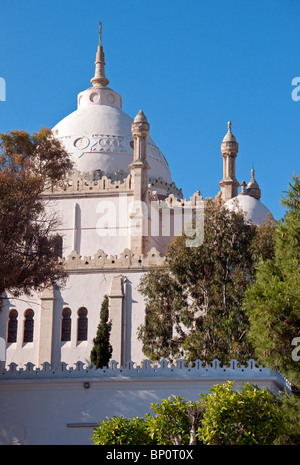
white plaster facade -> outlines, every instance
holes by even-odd
[[[150,125],[141,110],[134,119],[122,111],[122,97],[107,86],[109,80],[105,77],[103,48],[100,42],[97,53],[95,75],[91,81],[92,86],[78,95],[78,108],[53,128],[74,160],[75,168],[67,186],[57,186],[45,192],[44,197],[48,210],[56,213],[61,221],[58,232],[63,241],[62,262],[70,275],[64,287],[49,289],[40,295],[14,300],[5,295],[0,316],[1,359],[9,368],[13,362],[20,368],[31,362],[38,369],[48,363],[53,367],[63,363],[71,367],[78,362],[89,364],[91,351],[99,320],[101,304],[105,295],[109,296],[112,325],[111,342],[113,349],[112,359],[120,366],[126,366],[131,361],[140,364],[144,359],[141,344],[136,337],[138,326],[144,323],[145,309],[143,298],[138,290],[140,278],[152,266],[162,264],[167,246],[176,234],[180,234],[193,215],[198,215],[203,221],[203,199],[198,191],[189,200],[183,199],[181,190],[173,182],[167,161],[150,136]],[[38,382],[39,377],[13,376],[5,370],[0,384],[2,405],[0,422],[9,442],[9,432],[14,424],[23,424],[28,434],[26,443],[46,443],[49,430],[54,431],[49,443],[88,443],[86,433],[79,433],[76,428],[67,428],[66,423],[82,421],[87,410],[88,422],[98,422],[106,415],[146,413],[150,408],[140,400],[158,400],[162,397],[178,393],[193,397],[197,391],[204,391],[221,377],[221,371],[216,371],[209,381],[200,373],[199,378],[189,379],[189,372],[175,384],[170,372],[156,385],[156,378],[151,379],[151,391],[145,379],[135,372],[134,384],[120,376],[104,383],[101,377],[96,380],[92,390],[83,390],[82,385],[89,372],[81,373],[74,384],[72,377],[57,380],[47,376]],[[239,146],[231,133],[231,122],[221,146],[224,174],[216,199],[232,208],[232,199],[236,199],[239,184],[235,177],[235,165]],[[267,210],[260,201],[260,192],[253,175],[252,184],[243,189],[243,207],[251,222],[259,210],[261,223]],[[24,326],[28,309],[33,310],[33,340],[24,343]],[[62,315],[65,308],[70,310],[71,328],[69,340],[62,341]],[[79,311],[86,308],[87,331],[84,340],[78,340]],[[8,327],[12,310],[17,311],[17,328],[15,341],[8,341]],[[41,411],[32,415],[26,410],[34,405],[43,405]],[[50,423],[41,427],[38,418],[43,412]],[[94,401],[100,394],[102,407]],[[274,383],[268,374],[265,383]],[[60,411],[58,396],[65,409]],[[123,394],[129,388],[130,396]],[[97,407],[92,416],[93,405]],[[56,413],[51,412],[52,404]]]
[[[50,363],[88,361],[99,321],[99,312],[104,295],[110,296],[110,317],[113,321],[112,334],[115,360],[122,364],[130,360],[140,363],[144,357],[136,333],[138,326],[144,322],[145,309],[143,299],[138,290],[140,278],[151,266],[162,263],[166,248],[174,236],[180,234],[190,222],[193,215],[203,220],[203,199],[198,191],[188,200],[182,198],[182,193],[172,181],[171,174],[166,159],[150,137],[150,124],[141,110],[134,119],[122,111],[122,97],[108,86],[109,82],[105,75],[103,47],[100,43],[96,56],[95,76],[91,79],[92,86],[78,95],[78,108],[55,126],[52,131],[60,138],[74,162],[74,172],[69,178],[67,186],[57,186],[45,191],[44,198],[49,212],[54,212],[61,221],[57,233],[62,237],[62,261],[69,274],[66,285],[49,291],[46,297],[37,295],[31,298],[24,296],[21,300],[5,299],[0,317],[0,336],[6,343],[6,361],[21,364],[31,362],[39,365],[46,361]],[[238,195],[238,182],[235,176],[235,165],[239,147],[228,122],[228,131],[221,144],[224,174],[220,182],[221,190],[215,197],[229,208],[243,208],[248,220],[258,224],[264,221],[269,210],[259,201],[261,193],[252,171],[252,178],[246,189],[242,183],[242,193]],[[81,307],[87,309],[87,340],[77,341],[78,311]],[[61,342],[62,311],[67,307],[71,312],[71,340]],[[33,309],[33,341],[24,343],[24,324],[25,314],[28,309]],[[17,311],[17,337],[15,342],[7,342],[9,316],[12,309]],[[121,293],[118,299],[110,295],[117,282]]]

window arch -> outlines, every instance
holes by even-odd
[[[61,342],[71,341],[71,310],[68,308],[64,308],[62,311],[61,330]]]
[[[78,342],[87,340],[88,318],[87,317],[87,310],[85,307],[81,307],[78,311],[77,330],[77,340]]]
[[[18,323],[17,316],[18,318],[18,313],[16,309],[12,309],[9,313],[8,319],[7,338],[7,343],[12,343],[17,342],[17,331]]]
[[[29,342],[33,342],[34,322],[34,312],[32,309],[28,309],[25,313],[24,328],[23,342],[25,343]]]
[[[62,236],[58,235],[57,234],[54,238],[53,247],[54,245],[54,252],[57,257],[62,258],[63,254],[63,240]]]

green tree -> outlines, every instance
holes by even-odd
[[[112,354],[112,347],[110,343],[111,323],[108,319],[109,319],[109,302],[108,297],[109,296],[105,295],[101,306],[100,317],[100,322],[98,326],[96,336],[93,340],[94,345],[91,351],[91,362],[98,368],[107,367]]]
[[[212,201],[207,201],[205,209],[204,242],[200,247],[186,247],[186,236],[175,238],[168,248],[164,265],[151,271],[141,279],[140,290],[146,300],[146,324],[139,328],[138,337],[142,341],[144,354],[152,360],[158,360],[162,358],[175,359],[181,356],[190,361],[198,359],[209,362],[215,358],[226,364],[232,357],[242,362],[253,356],[253,349],[246,336],[248,330],[249,322],[242,305],[245,291],[248,285],[254,278],[256,259],[267,254],[272,255],[272,247],[274,232],[274,221],[265,225],[263,230],[246,223],[242,212],[233,212],[218,206]]]
[[[292,356],[298,351],[292,345],[300,336],[300,189],[300,176],[293,176],[293,182],[289,183],[288,191],[282,201],[286,209],[286,213],[278,225],[276,231],[275,253],[273,258],[260,262],[257,268],[256,281],[250,285],[245,295],[244,307],[249,317],[250,325],[249,338],[255,349],[256,358],[269,367],[280,370],[288,379],[292,383],[294,392],[300,391],[300,364],[299,357]]]
[[[192,402],[178,396],[174,396],[164,399],[159,403],[152,403],[150,408],[154,411],[154,416],[147,416],[147,425],[150,436],[158,445],[184,445],[195,444],[198,442],[196,438],[196,433],[203,409],[199,402]]]
[[[300,445],[300,395],[290,394],[286,392],[279,398],[281,402],[280,407],[283,419],[283,428],[275,442],[275,444],[282,445]]]
[[[144,418],[135,417],[131,419],[125,419],[124,416],[107,418],[103,421],[95,429],[92,437],[95,445],[149,445],[153,444],[160,445],[194,445],[200,442],[196,438],[197,431],[203,411],[200,402],[192,402],[178,396],[173,396],[163,400],[159,403],[151,403],[152,414],[146,414]]]
[[[153,443],[148,433],[147,424],[144,418],[135,417],[131,419],[127,419],[122,416],[118,417],[107,418],[98,424],[98,428],[94,428],[93,434],[91,438],[95,445],[147,445]]]
[[[234,391],[233,382],[229,381],[227,383],[213,386],[209,393],[201,396],[204,408],[204,412],[198,432],[199,438],[207,445],[272,445],[280,433],[282,428],[282,416],[278,400],[275,395],[266,389],[259,389],[247,383],[240,389]]]
[[[248,289],[245,296],[244,307],[249,316],[250,325],[249,338],[254,347],[256,358],[264,364],[280,371],[292,384],[292,394],[285,393],[281,405],[285,426],[284,432],[278,440],[278,444],[300,444],[300,359],[299,355],[300,345],[300,176],[294,175],[286,193],[282,199],[282,203],[286,210],[283,219],[279,222],[276,232],[275,251],[274,256],[267,260],[261,260],[257,268],[256,281]]]
[[[55,214],[46,213],[44,195],[55,184],[65,182],[66,177],[72,168],[72,164],[67,153],[49,129],[44,128],[30,136],[26,131],[12,131],[6,134],[0,134],[0,296],[6,291],[14,296],[18,296],[23,293],[30,294],[33,290],[40,291],[45,285],[52,284],[65,278],[66,274],[57,260],[57,241],[56,232],[59,222]]]
[[[247,383],[238,390],[233,390],[233,382],[227,382],[226,384],[213,386],[209,393],[201,395],[199,401],[191,401],[178,396],[173,396],[151,404],[152,413],[142,418],[136,417],[129,419],[122,417],[113,417],[104,419],[94,431],[92,438],[95,445],[192,445],[207,444],[242,445],[273,444],[284,431],[284,425],[278,399],[267,389],[259,389]]]

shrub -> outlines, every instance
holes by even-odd
[[[215,385],[207,395],[201,395],[204,408],[204,414],[198,432],[199,438],[206,444],[239,445],[268,445],[273,444],[282,427],[282,415],[280,411],[279,402],[274,394],[267,389],[259,389],[247,383],[240,389],[235,391],[233,388],[233,382],[228,382],[222,385]]]
[[[151,444],[151,440],[147,430],[146,422],[143,418],[135,417],[131,419],[125,419],[123,416],[119,417],[107,418],[100,423],[99,422],[99,427],[95,428],[91,439],[94,441],[94,445],[144,445]]]
[[[229,382],[213,386],[209,393],[200,395],[200,401],[193,402],[177,396],[172,396],[157,403],[150,404],[155,415],[148,414],[143,418],[135,417],[131,419],[120,417],[105,418],[95,430],[92,437],[95,445],[193,445],[197,444],[216,445],[270,445],[280,438],[282,443],[288,443],[286,425],[284,421],[282,409],[282,401],[266,388],[260,389],[247,383],[238,390],[233,390],[233,382]],[[291,408],[292,404],[287,405]]]
[[[172,396],[173,399],[170,397],[161,401],[161,403],[152,403],[151,407],[156,416],[152,417],[148,416],[147,421],[148,430],[152,439],[154,440],[156,445],[181,445],[196,444],[195,435],[198,422],[202,412],[201,406],[199,402],[192,402],[178,396]]]

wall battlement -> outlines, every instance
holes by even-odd
[[[169,363],[166,359],[159,362],[152,362],[149,360],[145,360],[139,365],[131,361],[119,367],[117,362],[111,361],[108,368],[98,369],[93,365],[78,361],[72,367],[63,361],[54,367],[48,362],[43,363],[41,368],[37,367],[32,363],[27,363],[25,367],[20,367],[15,363],[11,363],[6,367],[5,362],[0,362],[0,368],[1,380],[51,380],[67,380],[86,379],[87,381],[92,379],[101,380],[114,378],[122,380],[127,379],[137,380],[150,379],[154,380],[161,379],[180,379],[184,380],[207,379],[218,379],[218,383],[229,379],[239,382],[244,382],[250,379],[255,383],[256,380],[271,380],[283,390],[285,388],[290,392],[290,385],[280,372],[271,370],[270,368],[259,365],[255,360],[251,359],[245,364],[241,364],[236,360],[232,360],[226,365],[222,365],[219,360],[214,360],[208,364],[197,359],[192,365],[181,359],[174,363]]]
[[[61,262],[65,269],[69,271],[76,269],[78,270],[95,269],[108,269],[115,270],[121,268],[142,270],[146,268],[146,269],[152,266],[158,266],[163,263],[164,259],[155,248],[152,248],[146,256],[139,254],[133,254],[129,249],[125,249],[119,256],[115,255],[108,256],[103,250],[98,250],[92,259],[92,256],[83,257],[74,250],[67,258],[62,258]]]
[[[100,171],[92,176],[87,173],[82,173],[76,169],[66,182],[58,183],[57,185],[49,186],[45,191],[43,195],[46,197],[50,197],[64,195],[107,193],[111,194],[116,193],[133,191],[132,174],[125,173],[122,169],[118,172],[105,175]],[[166,195],[172,194],[178,198],[182,198],[182,190],[176,186],[175,182],[169,183],[165,182],[160,176],[159,178],[150,178],[148,186],[150,190],[161,189],[166,192]]]

